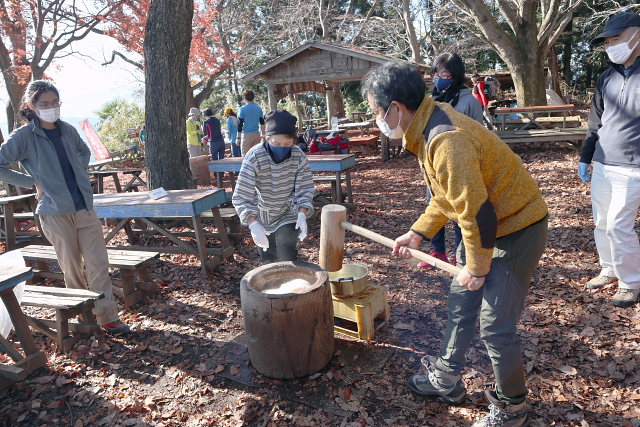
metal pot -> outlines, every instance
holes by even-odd
[[[345,264],[340,270],[328,273],[330,284],[332,294],[338,296],[348,296],[360,293],[366,289],[368,285],[368,268],[365,266],[357,264]]]

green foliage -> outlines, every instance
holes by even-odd
[[[139,128],[145,123],[145,114],[143,109],[135,103],[118,98],[103,105],[101,109],[94,112],[101,120],[98,124],[97,131],[104,145],[111,151],[119,151],[138,143],[138,139],[129,139],[127,130],[130,128]]]

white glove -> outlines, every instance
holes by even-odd
[[[306,214],[302,212],[298,212],[298,218],[296,224],[295,229],[300,229],[299,240],[302,242],[307,235],[308,229],[306,218]]]
[[[256,245],[266,251],[269,247],[269,242],[267,237],[270,233],[266,232],[263,226],[257,221],[253,221],[249,226],[251,231],[252,237]]]

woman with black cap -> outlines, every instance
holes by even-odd
[[[240,170],[232,200],[242,224],[249,226],[254,242],[259,248],[260,257],[264,264],[281,261],[296,261],[298,257],[296,246],[296,239],[303,240],[307,234],[307,218],[313,214],[313,202],[314,184],[307,155],[294,143],[296,139],[296,117],[283,110],[277,110],[266,114],[266,141],[254,147],[246,154]]]

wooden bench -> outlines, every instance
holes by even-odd
[[[361,136],[357,137],[353,137],[349,138],[349,144],[351,149],[361,152],[365,154],[369,155],[373,154],[373,151],[378,149],[377,141],[379,140],[379,136]]]
[[[578,149],[586,138],[587,132],[587,128],[575,128],[573,129],[558,129],[536,130],[504,131],[497,131],[496,134],[504,141],[508,144],[513,144],[531,142],[574,142],[568,146],[573,149]]]
[[[100,330],[92,311],[95,306],[95,301],[104,298],[104,293],[87,290],[50,287],[46,286],[31,286],[27,285],[21,302],[22,306],[54,309],[56,313],[55,320],[31,317],[27,315],[27,323],[32,327],[53,339],[57,342],[61,352],[68,353],[80,339],[88,337],[100,331]],[[81,316],[82,322],[68,322],[77,316]],[[76,333],[71,336],[71,332]]]
[[[124,297],[125,306],[129,309],[148,295],[157,292],[158,286],[152,279],[148,271],[148,267],[154,260],[158,259],[160,254],[156,252],[140,251],[130,251],[115,249],[108,249],[109,267],[120,269],[121,279],[112,279],[114,290]],[[34,270],[34,277],[64,279],[63,273],[51,272],[46,262],[57,261],[57,256],[52,246],[29,245],[21,249],[24,258],[27,264],[34,260],[39,270]],[[134,280],[134,275],[138,276],[139,280]]]
[[[573,111],[576,107],[572,104],[568,104],[564,105],[538,106],[505,108],[497,108],[493,109],[493,115],[501,115],[501,130],[506,131],[506,116],[509,114],[522,114],[528,121],[521,126],[518,130],[524,130],[530,125],[534,125],[541,129],[546,129],[543,125],[538,122],[536,115],[543,114],[558,113],[562,113],[565,120],[563,122],[563,128],[566,128],[566,121],[567,113]]]
[[[581,118],[578,116],[568,116],[566,117],[538,117],[536,120],[546,128],[573,128],[580,127],[582,124]],[[529,119],[506,119],[505,121],[506,125],[513,124],[521,125],[529,122]]]

